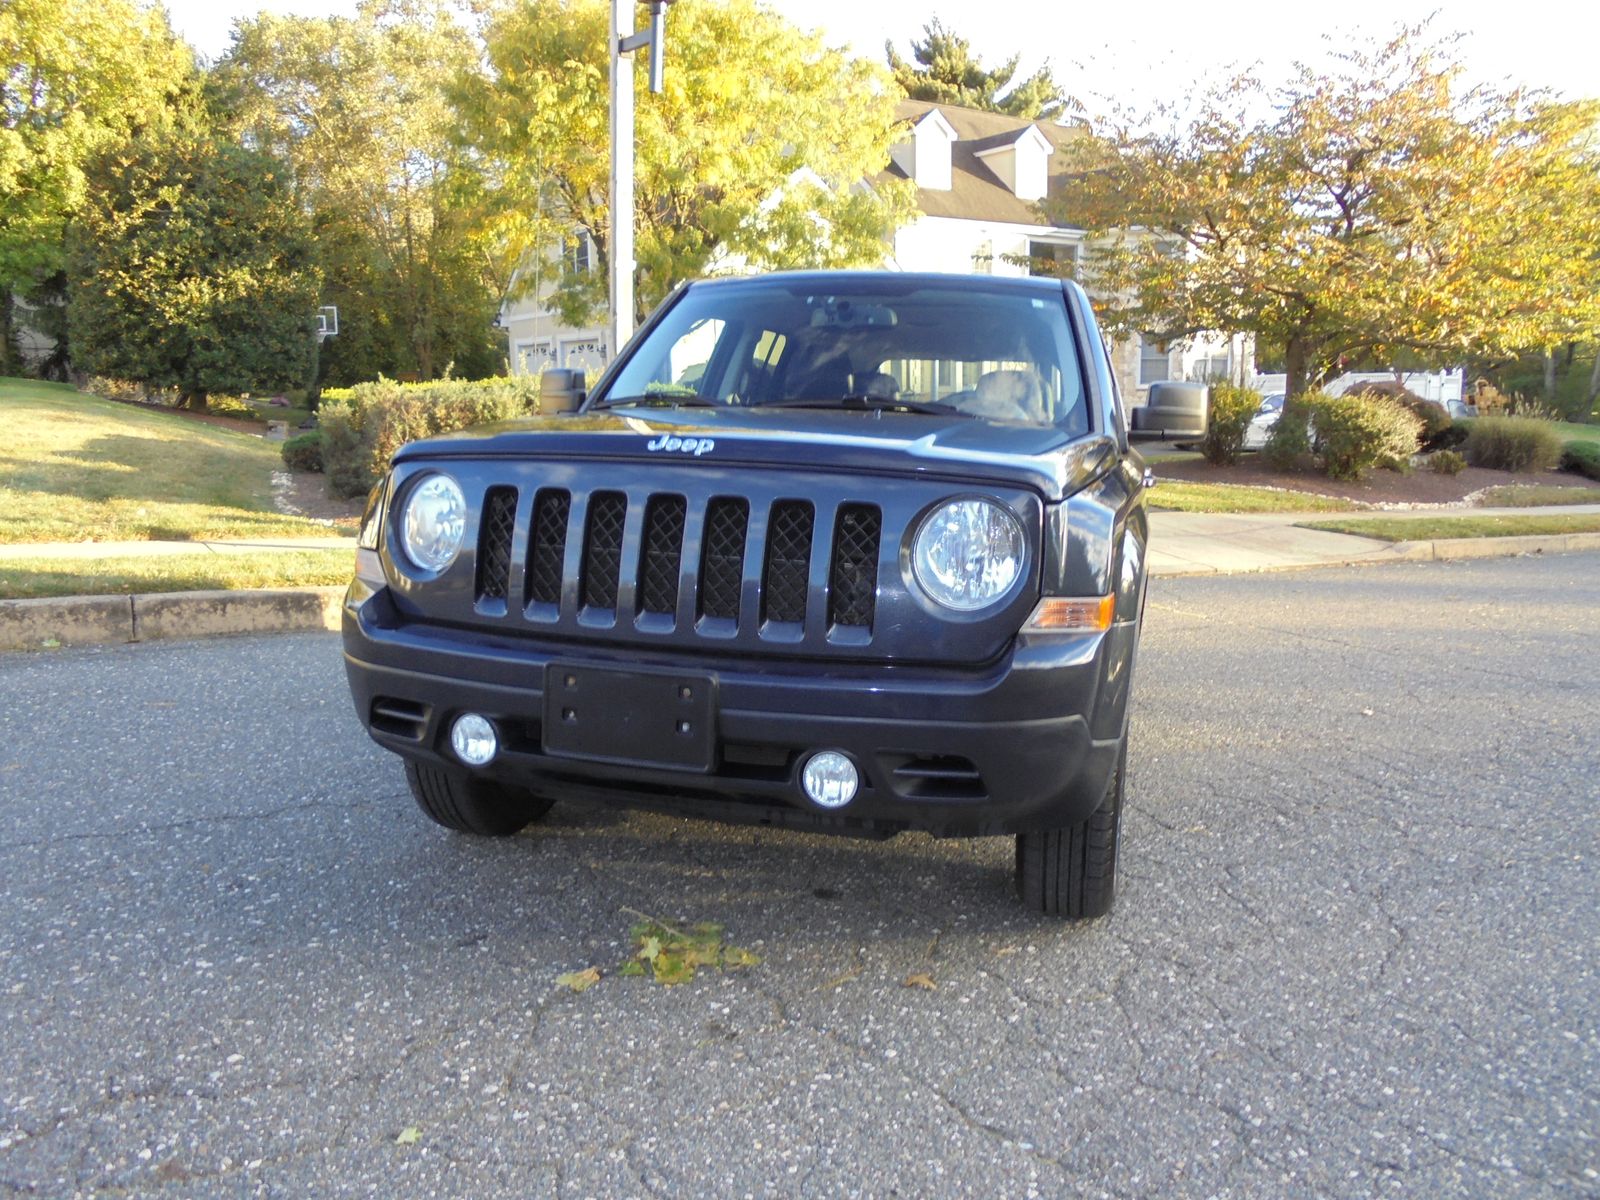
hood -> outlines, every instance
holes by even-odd
[[[907,474],[1027,486],[1049,500],[1061,500],[1103,475],[1117,459],[1115,441],[1103,435],[1075,433],[1054,427],[995,423],[977,419],[879,411],[774,408],[672,409],[639,408],[559,417],[533,417],[483,426],[407,444],[394,455],[395,463],[420,459],[508,457],[660,463],[679,460],[689,470],[697,463],[791,470],[825,467],[830,471],[901,476]]]

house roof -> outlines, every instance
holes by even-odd
[[[982,154],[1014,145],[1034,128],[1054,150],[1074,138],[1088,135],[1086,124],[1065,125],[1049,120],[1030,122],[1015,117],[948,104],[909,100],[900,102],[896,114],[908,127],[916,125],[934,109],[955,130],[957,139],[952,145],[952,187],[947,191],[919,187],[916,199],[920,210],[931,216],[1051,227],[1051,223],[1041,218],[1032,202],[1018,198],[982,160]],[[1049,168],[1048,195],[1055,196],[1066,173],[1053,153]],[[882,175],[891,178],[907,178],[906,173],[893,163]]]

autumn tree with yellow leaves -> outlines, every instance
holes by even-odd
[[[1189,116],[1155,132],[1112,127],[1068,145],[1073,184],[1048,206],[1056,223],[1085,226],[1097,236],[1083,271],[1113,329],[1173,340],[1204,330],[1253,333],[1262,342],[1283,347],[1291,396],[1343,356],[1388,357],[1404,353],[1438,361],[1500,355],[1593,339],[1600,330],[1600,101],[1562,101],[1544,94],[1463,86],[1459,69],[1417,30],[1407,30],[1374,52],[1349,52],[1327,73],[1301,66],[1292,82],[1270,94],[1246,77],[1213,91]]]

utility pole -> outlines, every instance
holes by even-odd
[[[634,331],[634,214],[635,132],[633,54],[648,46],[650,53],[650,87],[658,95],[663,87],[665,6],[674,0],[651,0],[651,21],[647,31],[634,32],[635,0],[611,0],[610,125],[611,148],[609,290],[611,319],[609,356],[614,358]]]

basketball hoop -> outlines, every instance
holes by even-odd
[[[319,343],[328,337],[337,335],[339,331],[338,320],[338,310],[336,306],[322,306],[317,310],[315,332],[317,339]]]

